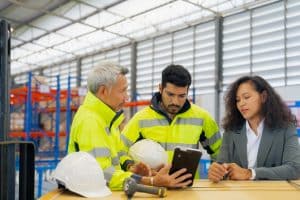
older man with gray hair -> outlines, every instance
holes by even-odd
[[[71,130],[68,152],[86,151],[95,157],[101,168],[103,169],[105,178],[109,186],[113,190],[117,190],[122,189],[122,184],[126,178],[131,177],[142,184],[173,187],[182,187],[188,185],[190,182],[181,182],[192,175],[191,174],[181,175],[187,170],[183,169],[178,171],[171,175],[169,175],[170,166],[165,166],[154,176],[150,176],[150,168],[146,165],[142,163],[137,163],[130,171],[126,172],[121,169],[120,158],[122,155],[126,154],[124,145],[120,138],[119,126],[123,120],[122,108],[128,99],[127,89],[128,85],[126,77],[128,70],[111,61],[104,61],[92,69],[88,76],[88,92],[83,103],[78,110],[73,120]]]

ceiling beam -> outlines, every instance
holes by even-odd
[[[52,15],[66,19],[70,21],[70,23],[68,23],[65,25],[52,30],[51,32],[56,32],[59,30],[71,25],[75,23],[79,23],[95,28],[95,27],[85,23],[81,22],[81,20],[85,19],[91,16],[92,16],[102,10],[105,10],[113,6],[114,6],[119,3],[124,1],[125,0],[120,0],[114,3],[97,10],[96,10],[88,15],[82,18],[76,19],[78,20],[73,20],[64,16],[60,15],[57,14],[46,10],[42,10],[44,13]],[[15,48],[21,47],[22,46],[27,43],[31,43],[35,40],[39,39],[44,36],[45,36],[50,33],[49,32],[49,31],[37,37],[31,39],[26,42],[24,42],[15,46]],[[130,40],[133,40],[133,38],[113,32],[109,32],[118,36],[126,38]],[[98,30],[102,30],[104,29],[98,28],[96,29]],[[104,30],[108,32],[110,31],[106,30]],[[31,23],[30,21],[29,23]]]
[[[212,13],[216,16],[221,16],[221,13],[218,12],[211,9],[200,4],[195,3],[190,1],[191,0],[182,0],[185,2],[193,5],[200,8],[208,11]]]

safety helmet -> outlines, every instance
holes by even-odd
[[[158,169],[161,165],[166,164],[167,164],[168,160],[168,156],[166,152],[160,144],[152,140],[148,139],[144,139],[137,142],[131,146],[129,150],[129,154],[133,159],[134,160],[138,162],[142,162],[149,165],[152,169]]]
[[[111,194],[111,192],[107,186],[105,181],[103,172],[96,160],[93,156],[86,152],[75,152],[70,154],[69,154],[62,159],[58,164],[53,174],[54,179],[56,179],[57,183],[62,185],[69,190],[85,197],[102,197],[107,196]]]

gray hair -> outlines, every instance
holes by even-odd
[[[114,62],[106,60],[101,62],[94,67],[93,68],[88,75],[87,82],[88,88],[91,93],[96,94],[98,90],[101,85],[110,86],[116,83],[118,74],[119,75],[125,75],[128,73],[128,69],[124,67],[122,67],[118,64]]]

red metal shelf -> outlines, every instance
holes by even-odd
[[[13,105],[24,104],[26,101],[28,91],[28,87],[24,86],[21,87],[12,89],[11,88],[10,95],[10,104]],[[50,101],[54,101],[56,97],[56,89],[50,89],[48,93],[40,92],[37,87],[33,87],[31,88],[32,102]],[[67,99],[67,95],[68,93],[67,89],[60,91],[60,99]],[[78,91],[76,90],[72,90],[71,93],[71,97],[78,97]]]
[[[30,137],[35,138],[48,136],[46,137],[55,137],[55,133],[51,131],[34,131],[30,132]],[[14,131],[9,133],[9,136],[13,138],[26,138],[26,132],[20,131]],[[61,132],[60,131],[59,136],[66,136],[66,133],[65,132]]]

